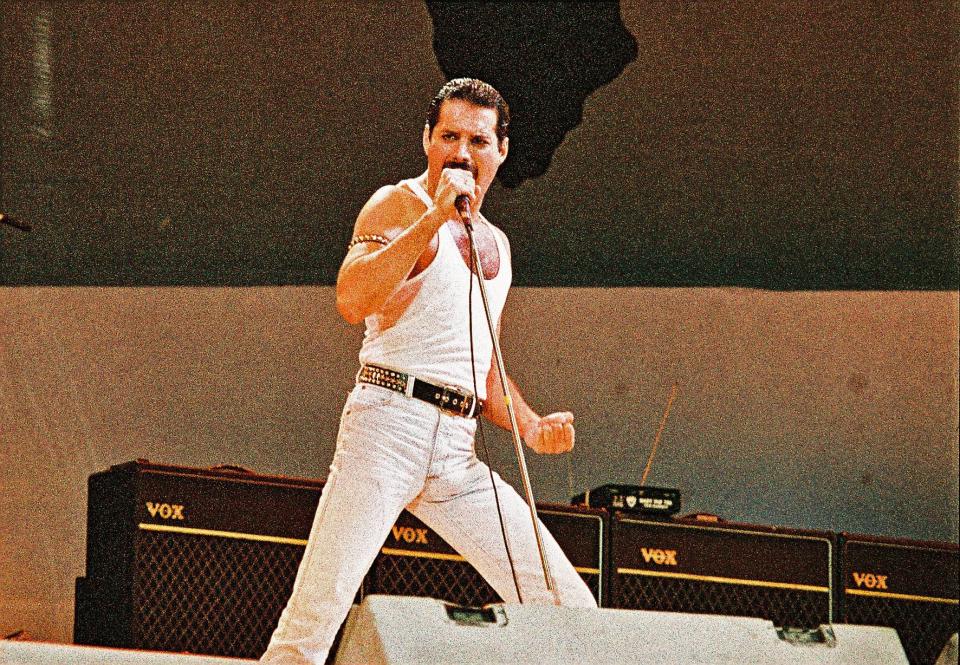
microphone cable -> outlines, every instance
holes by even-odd
[[[485,441],[482,417],[478,414],[475,440],[479,440],[489,475],[494,496],[501,532],[506,554],[519,603],[523,605],[523,599],[504,521],[503,514],[493,470],[490,464],[490,455]],[[468,325],[470,345],[471,368],[475,401],[479,399],[475,355],[473,320],[473,280],[476,268],[474,258],[474,240],[472,231],[468,231],[467,235],[470,255],[469,266],[468,311]],[[484,279],[483,270],[480,266],[477,279]],[[504,391],[509,391],[509,386],[503,386]],[[496,331],[490,330],[492,336]],[[465,224],[473,224],[468,220]],[[488,394],[487,399],[492,399]]]

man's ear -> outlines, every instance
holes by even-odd
[[[428,123],[425,123],[423,132],[422,141],[424,152],[427,153],[429,148],[430,140],[430,128]]]
[[[500,165],[504,162],[506,158],[508,153],[509,141],[509,137],[504,137],[499,146],[500,160]]]

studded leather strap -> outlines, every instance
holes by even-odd
[[[471,395],[449,387],[439,386],[398,371],[370,364],[364,364],[357,375],[357,382],[375,385],[406,394],[436,406],[442,410],[463,417],[478,417],[482,409],[482,402]]]

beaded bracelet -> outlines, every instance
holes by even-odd
[[[385,246],[389,244],[389,239],[379,234],[362,234],[354,237],[347,246],[347,251],[350,251],[355,245],[363,243],[372,242],[378,243]]]

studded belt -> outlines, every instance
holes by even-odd
[[[446,412],[463,417],[469,418],[478,417],[482,410],[483,402],[472,395],[450,387],[436,385],[404,373],[370,364],[364,364],[356,376],[357,382],[380,386],[421,400],[431,404]]]

